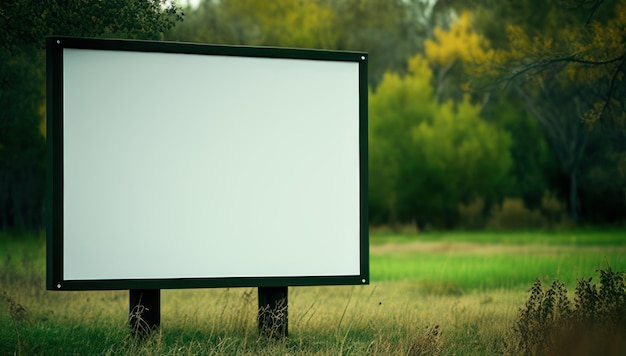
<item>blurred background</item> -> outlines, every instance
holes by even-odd
[[[112,0],[108,1],[4,0],[0,10],[0,230],[37,231],[43,228],[46,154],[45,35],[144,39],[238,45],[297,47],[369,52],[369,165],[370,223],[373,228],[394,230],[505,229],[566,228],[580,226],[623,226],[626,221],[626,105],[624,74],[626,67],[626,4],[617,0],[522,0],[514,2],[490,0],[197,0],[190,2]],[[176,72],[177,68],[164,68],[162,74]]]

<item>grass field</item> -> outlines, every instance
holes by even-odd
[[[443,354],[478,355],[507,353],[512,325],[534,279],[538,276],[548,285],[555,277],[567,283],[571,293],[578,278],[596,276],[595,270],[608,264],[615,270],[626,270],[626,230],[590,230],[561,232],[373,234],[371,240],[371,284],[367,286],[297,287],[289,289],[289,339],[277,340],[259,339],[256,324],[256,289],[250,288],[162,291],[161,328],[150,340],[139,344],[130,339],[127,323],[128,291],[45,292],[45,246],[42,238],[0,236],[0,354],[146,354],[268,354],[308,354],[327,355],[350,354]]]

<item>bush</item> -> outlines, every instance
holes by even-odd
[[[485,222],[485,216],[484,218],[485,210],[485,201],[481,198],[476,198],[470,202],[466,204],[460,203],[458,207],[459,217],[459,226],[466,229],[475,230],[484,228]]]
[[[544,291],[538,278],[530,289],[530,295],[524,307],[520,309],[519,315],[513,328],[514,342],[511,346],[512,353],[530,355],[585,355],[589,354],[622,355],[626,350],[626,285],[623,272],[614,272],[609,265],[606,269],[598,271],[600,275],[600,286],[591,283],[592,278],[579,280],[575,292],[574,308],[568,298],[564,283],[555,280],[548,290]]]
[[[541,201],[541,212],[546,221],[547,225],[553,227],[559,226],[564,227],[571,225],[571,223],[569,220],[567,212],[566,207],[555,195],[555,194],[548,191],[545,191]]]
[[[522,199],[514,198],[505,198],[502,204],[494,208],[487,224],[487,227],[491,229],[501,230],[526,229],[541,228],[546,224],[540,212],[526,208]]]
[[[498,230],[510,230],[548,228],[567,228],[573,226],[567,214],[566,207],[553,193],[546,191],[543,196],[541,202],[541,206],[536,210],[532,210],[526,207],[523,200],[518,198],[505,198],[501,205],[497,205],[492,209],[491,214],[486,224],[487,228]],[[472,213],[470,205],[459,207],[459,212],[460,216]],[[461,222],[464,221],[462,217]]]

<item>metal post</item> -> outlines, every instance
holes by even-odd
[[[260,334],[267,337],[280,338],[288,336],[288,287],[258,287],[258,325]]]
[[[131,288],[129,295],[130,296],[129,321],[132,335],[139,338],[146,338],[155,330],[160,326],[160,289],[146,289],[132,290]]]

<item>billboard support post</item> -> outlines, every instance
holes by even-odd
[[[259,333],[264,336],[272,338],[280,338],[288,336],[288,287],[258,287],[258,323]]]
[[[147,337],[160,326],[160,289],[131,289],[129,292],[130,307],[129,308],[129,323],[131,328],[131,332],[134,337],[142,339]]]

